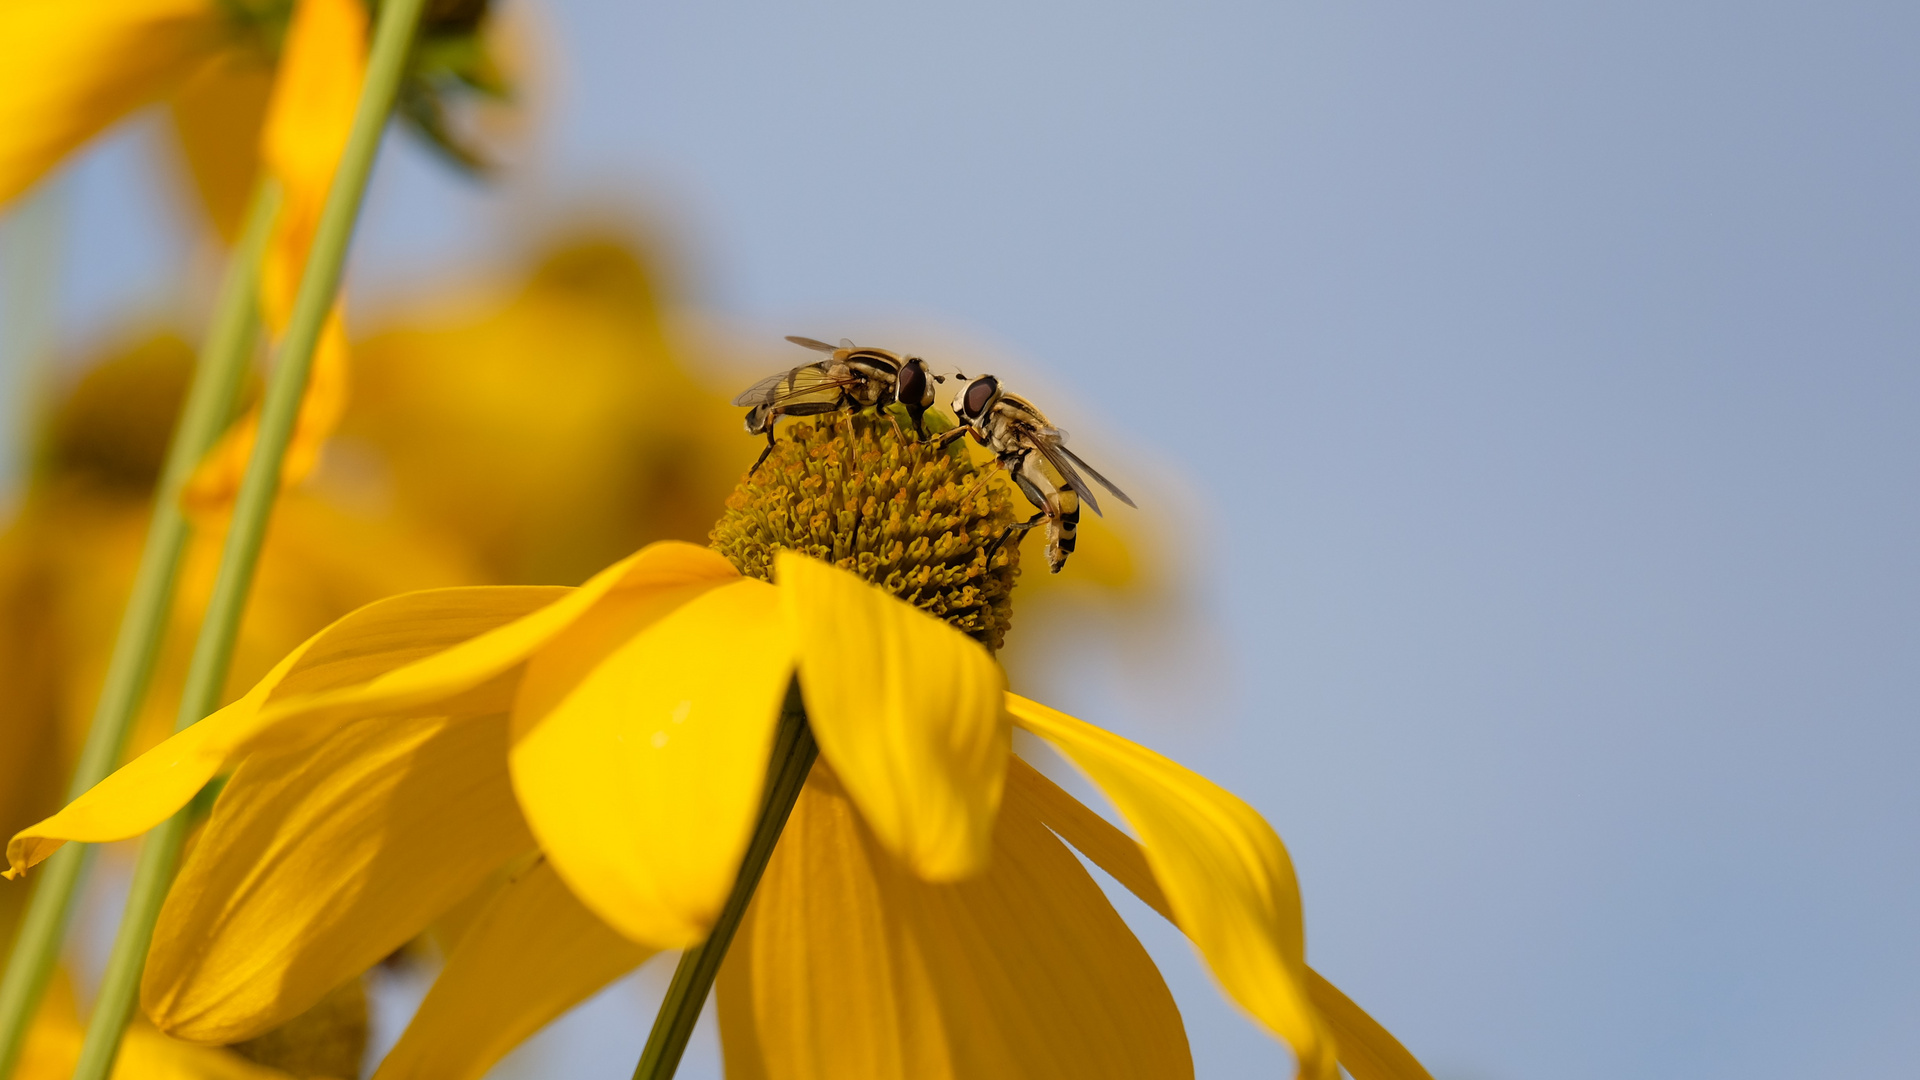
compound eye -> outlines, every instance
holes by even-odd
[[[965,409],[969,415],[978,416],[984,413],[997,390],[997,380],[990,375],[977,380],[967,389],[964,399]]]
[[[897,394],[898,400],[906,404],[916,406],[924,406],[930,403],[931,390],[924,364],[918,360],[909,360],[901,368],[898,375]]]

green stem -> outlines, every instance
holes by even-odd
[[[283,458],[297,419],[315,348],[339,283],[356,218],[407,59],[424,0],[388,0],[380,6],[366,74],[351,131],[323,209],[263,402],[255,445],[237,496],[222,556],[185,682],[175,730],[182,730],[212,712],[219,703],[275,497],[278,493]],[[201,799],[149,833],[135,869],[131,892],[109,960],[73,1080],[107,1080],[126,1026],[131,1017],[155,924],[192,817]]]
[[[669,1080],[673,1077],[732,941],[818,754],[796,683],[791,685],[776,733],[764,803],[734,885],[707,940],[683,952],[659,1010],[645,1048],[633,1074],[633,1080]]]
[[[192,531],[179,503],[180,492],[200,460],[212,448],[229,421],[257,332],[255,283],[279,200],[277,185],[262,182],[252,196],[242,236],[226,268],[208,330],[155,493],[154,506],[140,562],[118,632],[90,729],[69,787],[69,801],[102,780],[118,761],[146,692],[167,627],[182,557]],[[74,895],[89,863],[91,846],[71,843],[50,858],[38,876],[0,987],[0,1079],[12,1073],[58,957]]]

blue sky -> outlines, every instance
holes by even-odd
[[[891,341],[902,326],[992,344],[1074,399],[1090,458],[1165,463],[1192,509],[1156,511],[1195,573],[1212,685],[1189,711],[1126,684],[1112,651],[1093,644],[1049,693],[1190,763],[1256,803],[1288,840],[1303,876],[1312,960],[1401,1034],[1443,1079],[1904,1075],[1920,1057],[1920,786],[1917,472],[1920,468],[1920,126],[1919,9],[1894,3],[1342,4],[639,4],[551,0],[533,12],[554,63],[537,163],[493,192],[450,178],[410,148],[382,161],[353,272],[365,296],[508,250],[530,222],[588,200],[645,213],[688,256],[690,295],[725,317],[783,332]],[[129,306],[178,309],[188,294],[137,128],[86,157],[56,193],[73,240],[60,280],[60,336],[81,341]],[[1282,1057],[1210,991],[1180,944],[1149,930],[1184,1003],[1203,1077],[1253,1076]],[[625,1076],[632,1058],[612,1029],[640,1006],[616,993],[594,1006],[608,1048],[585,1075]]]

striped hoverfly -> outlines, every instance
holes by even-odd
[[[1044,522],[1047,526],[1047,558],[1052,571],[1058,574],[1075,548],[1081,501],[1100,515],[1098,502],[1082,473],[1129,507],[1136,506],[1128,496],[1066,447],[1067,433],[1054,426],[1033,404],[1004,390],[996,377],[990,375],[971,380],[958,391],[951,405],[960,425],[936,438],[941,446],[970,433],[977,442],[995,454],[995,466],[1004,469],[1037,511],[1028,521],[1010,526],[988,549],[988,559],[1009,536],[1020,536]]]
[[[769,376],[734,397],[732,405],[749,409],[744,422],[749,435],[765,434],[769,443],[748,474],[756,472],[774,448],[774,424],[783,416],[817,416],[872,407],[883,410],[897,402],[905,406],[917,434],[924,438],[923,414],[934,404],[934,383],[944,381],[944,376],[932,375],[923,359],[876,348],[858,347],[844,337],[838,346],[801,336],[787,336],[787,341],[829,355],[824,359]]]

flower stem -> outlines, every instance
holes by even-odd
[[[735,883],[707,940],[682,953],[632,1080],[669,1080],[673,1077],[731,943],[818,753],[796,682],[791,685],[776,732],[764,803]]]
[[[348,139],[325,202],[262,406],[255,444],[236,499],[221,561],[187,674],[175,728],[181,730],[214,711],[220,699],[281,476],[282,462],[304,395],[314,350],[339,283],[353,229],[425,0],[388,0],[380,5],[365,78]],[[107,1080],[135,1003],[153,931],[193,815],[211,800],[203,796],[149,833],[143,845],[129,895],[73,1080]]]
[[[89,732],[68,790],[69,801],[102,780],[118,761],[146,692],[171,613],[180,564],[192,531],[179,504],[179,494],[190,475],[227,426],[258,330],[255,291],[262,255],[280,199],[277,185],[263,180],[252,195],[241,237],[226,268],[209,327],[155,493],[153,510],[140,562],[116,638]],[[53,855],[38,876],[0,987],[0,1078],[12,1073],[59,954],[74,896],[90,859],[90,845],[74,843]]]

